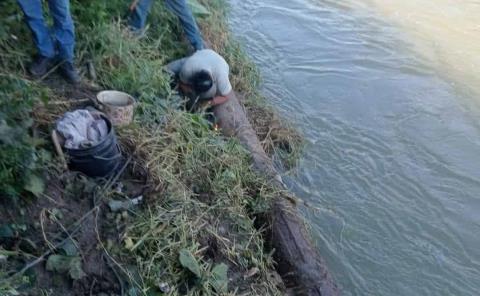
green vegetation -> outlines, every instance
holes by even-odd
[[[2,98],[0,105],[0,183],[2,187],[2,195],[11,198],[16,198],[20,196],[22,192],[29,191],[36,195],[42,193],[44,185],[39,174],[46,161],[50,160],[50,154],[45,150],[38,147],[42,144],[42,140],[29,134],[28,131],[33,126],[34,122],[30,115],[34,103],[44,97],[42,93],[34,88],[30,83],[22,80],[10,77],[3,77],[0,81],[0,95]]]
[[[9,227],[22,220],[27,226],[26,231],[15,231],[7,237],[0,236],[0,293],[14,296],[17,291],[33,291],[34,295],[54,295],[66,287],[53,280],[51,284],[34,281],[41,276],[28,273],[4,280],[33,258],[44,255],[48,262],[68,261],[68,266],[47,265],[47,271],[63,270],[75,275],[73,289],[77,293],[92,291],[100,284],[94,276],[89,276],[91,257],[107,258],[107,269],[113,270],[113,281],[119,283],[109,287],[126,295],[216,295],[231,294],[270,295],[281,294],[281,284],[273,267],[273,261],[262,236],[265,230],[254,224],[256,215],[268,210],[270,198],[277,192],[252,171],[250,157],[236,140],[223,138],[201,114],[191,114],[179,110],[180,101],[170,88],[170,78],[161,68],[166,62],[187,55],[189,50],[177,21],[158,0],[149,19],[150,26],[143,37],[133,36],[121,21],[129,4],[122,0],[92,0],[88,1],[72,1],[72,12],[76,21],[77,39],[77,62],[82,72],[86,73],[86,64],[93,64],[98,78],[92,82],[104,89],[115,89],[130,93],[138,99],[135,123],[116,131],[126,155],[130,155],[129,164],[119,181],[142,191],[146,201],[143,206],[119,213],[111,213],[106,207],[107,202],[132,197],[115,189],[112,180],[92,180],[72,173],[60,174],[59,161],[51,159],[52,150],[48,135],[57,117],[77,104],[66,86],[54,79],[32,82],[25,76],[25,66],[33,52],[29,33],[21,21],[21,13],[13,2],[0,3],[0,153],[0,199],[6,203],[13,198],[21,204],[5,212],[22,212],[12,222],[2,211],[0,225]],[[233,87],[245,95],[247,107],[259,135],[269,152],[282,151],[283,159],[293,161],[300,150],[302,140],[290,129],[281,124],[256,89],[260,80],[257,71],[225,29],[225,3],[221,0],[203,0],[202,4],[211,12],[200,21],[202,30],[214,49],[223,54],[231,66]],[[66,258],[61,250],[66,245],[61,241],[67,232],[81,257]],[[37,197],[28,203],[18,197],[33,195]],[[91,235],[76,235],[80,228]],[[3,251],[20,253],[2,256]]]
[[[261,234],[253,225],[252,217],[254,213],[264,211],[271,195],[275,193],[273,189],[264,184],[263,180],[251,171],[248,153],[234,140],[225,140],[210,128],[209,123],[200,116],[174,112],[167,115],[167,124],[160,129],[145,128],[140,131],[137,127],[131,127],[122,131],[122,136],[135,145],[136,166],[149,168],[151,180],[159,189],[157,193],[150,195],[155,201],[128,227],[124,237],[125,255],[134,254],[144,283],[147,287],[158,286],[161,282],[174,283],[180,288],[193,279],[193,284],[201,294],[215,294],[214,291],[219,292],[213,277],[214,271],[219,268],[228,268],[230,277],[234,274],[235,282],[230,285],[231,291],[246,292],[261,295],[279,294],[275,282],[269,279],[271,275],[272,261],[270,254],[266,254]],[[191,266],[178,258],[183,253],[194,254]],[[257,280],[243,277],[250,270],[258,270]]]

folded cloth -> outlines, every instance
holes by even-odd
[[[56,130],[62,135],[65,140],[64,147],[70,149],[88,148],[94,146],[104,139],[108,132],[108,128],[104,119],[96,115],[92,115],[88,110],[82,109],[65,113],[63,117],[56,122]]]

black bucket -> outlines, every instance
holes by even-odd
[[[113,127],[109,119],[102,115],[101,117],[105,120],[108,128],[108,133],[104,139],[95,146],[81,149],[71,149],[65,148],[65,151],[69,158],[69,169],[82,172],[87,175],[93,177],[105,177],[119,169],[122,162],[122,157],[120,149],[117,143],[117,141]]]

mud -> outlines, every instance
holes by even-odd
[[[53,254],[61,253],[60,249],[52,248],[69,236],[76,242],[76,248],[81,259],[81,266],[85,276],[78,280],[72,280],[68,274],[46,271],[46,259],[24,272],[29,281],[19,291],[25,295],[80,295],[121,295],[124,280],[108,257],[98,240],[120,243],[123,227],[103,202],[96,201],[98,192],[105,183],[105,180],[95,180],[78,173],[69,171],[63,172],[59,167],[53,167],[48,170],[46,178],[46,190],[41,197],[18,201],[0,208],[0,225],[15,229],[12,237],[0,238],[0,248],[11,251],[29,254],[28,259],[26,256],[10,257],[6,269],[9,275],[13,275],[26,265],[49,251]],[[57,102],[64,103],[52,114],[45,114],[43,109],[37,109],[34,115],[39,123],[38,130],[42,133],[50,133],[46,129],[64,109],[79,105],[89,105],[88,101],[94,97],[98,89],[93,86],[84,84],[73,86],[56,77],[48,77],[44,82],[55,94]],[[134,195],[142,192],[146,180],[130,166],[121,178],[124,195]],[[97,204],[98,210],[92,211]]]
[[[78,231],[71,237],[77,244],[82,263],[82,268],[86,275],[83,279],[75,281],[71,280],[68,275],[47,271],[45,260],[26,272],[30,282],[26,289],[25,295],[43,295],[44,290],[54,295],[101,295],[97,293],[105,292],[116,295],[120,293],[118,280],[106,261],[102,250],[98,248],[97,231],[96,223],[106,227],[110,227],[103,214],[104,208],[89,215],[82,220],[82,217],[92,209],[92,199],[93,189],[96,185],[75,173],[68,173],[57,176],[50,175],[44,197],[33,200],[28,203],[10,207],[1,207],[0,212],[0,225],[22,225],[25,231],[16,233],[14,237],[8,240],[0,240],[0,245],[8,250],[25,252],[37,257],[49,251],[52,245],[56,245],[67,237],[67,232],[72,233],[74,229],[78,227]],[[18,258],[14,262],[10,262],[12,269],[32,261]],[[54,254],[61,251],[52,248]],[[83,220],[79,225],[75,226],[77,222]]]

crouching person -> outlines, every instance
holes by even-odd
[[[226,102],[233,94],[232,86],[229,80],[229,66],[222,56],[210,49],[203,49],[195,52],[192,56],[177,60],[167,65],[167,71],[175,75],[178,80],[179,91],[190,99],[187,105],[187,110],[194,110],[201,106],[205,106],[212,107]]]
[[[53,37],[50,30],[47,26],[43,16],[42,0],[16,0],[23,11],[25,16],[25,20],[32,33],[34,42],[38,52],[32,63],[29,65],[28,70],[34,78],[39,78],[43,76],[57,64],[60,63],[59,68],[60,72],[66,80],[72,83],[78,83],[80,78],[74,66],[74,55],[75,37],[73,20],[70,13],[69,0],[48,0],[48,4],[51,15],[53,19]]]

